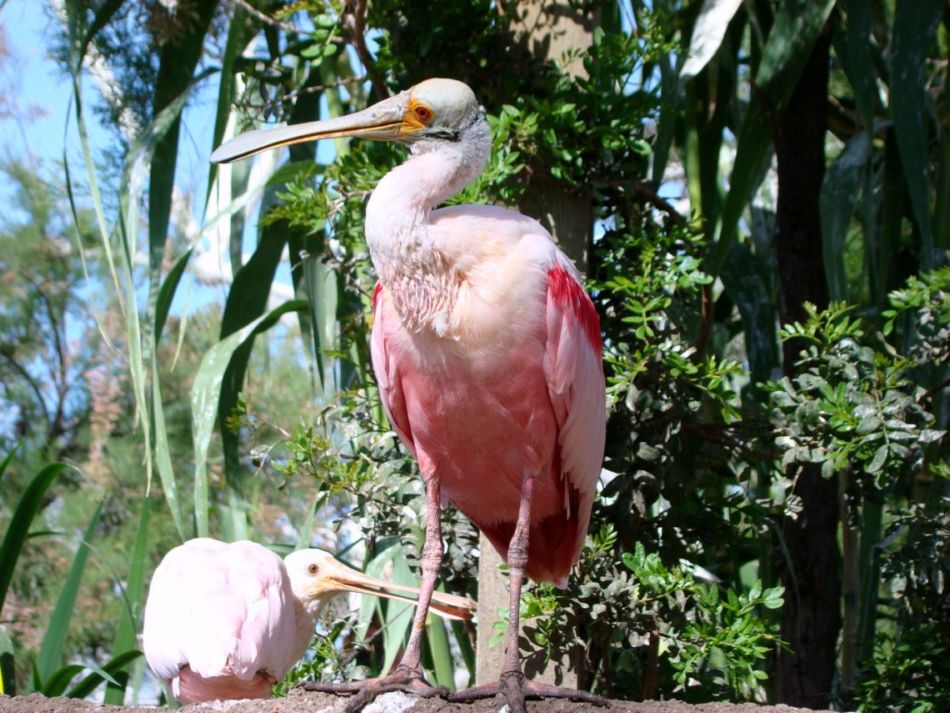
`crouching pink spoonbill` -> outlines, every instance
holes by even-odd
[[[259,544],[243,541],[229,544],[208,538],[197,538],[176,547],[165,556],[152,577],[144,614],[143,647],[147,662],[154,673],[169,684],[176,699],[183,703],[225,699],[263,698],[270,696],[272,688],[304,654],[313,636],[315,622],[323,607],[338,593],[355,592],[413,602],[420,590],[371,578],[342,564],[326,551],[315,549],[298,550],[283,559]],[[476,606],[471,599],[435,592],[432,604],[433,611],[451,619],[472,619]]]
[[[396,672],[375,681],[341,684],[334,689],[358,692],[350,707],[355,710],[382,691],[399,688],[431,694],[420,664],[420,642],[441,559],[440,506],[447,501],[469,516],[509,564],[510,602],[504,667],[499,682],[452,695],[457,701],[503,693],[513,713],[523,713],[525,696],[556,696],[602,702],[589,694],[524,681],[518,653],[519,604],[523,577],[563,584],[583,547],[602,459],[605,436],[605,392],[598,316],[572,264],[539,223],[518,213],[496,207],[471,205],[436,208],[481,174],[492,147],[486,116],[468,85],[451,79],[430,79],[362,111],[340,118],[244,133],[216,149],[210,160],[222,163],[301,141],[351,136],[408,144],[410,157],[380,180],[366,206],[365,236],[379,280],[373,300],[372,360],[383,404],[396,433],[418,461],[427,496],[426,536],[422,562],[422,590],[408,644]]]

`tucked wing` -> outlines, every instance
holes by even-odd
[[[572,265],[560,254],[548,274],[546,313],[547,340],[544,367],[551,402],[559,429],[558,446],[562,473],[573,490],[578,493],[577,534],[573,560],[577,557],[583,544],[604,453],[606,422],[606,400],[599,318]]]
[[[247,541],[228,544],[205,538],[189,541],[169,552],[153,575],[144,616],[143,642],[146,658],[153,671],[165,680],[174,681],[183,665],[202,677],[231,676],[247,681],[264,671],[275,679],[281,678],[293,662],[295,622],[290,585],[280,557],[261,546]]]
[[[381,302],[384,298],[382,284],[376,283],[373,299],[374,318],[371,339],[371,357],[383,407],[394,429],[411,454],[416,455],[411,430],[404,393],[396,374],[396,364],[387,344],[384,312]]]

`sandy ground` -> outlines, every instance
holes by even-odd
[[[699,705],[691,705],[676,701],[646,702],[612,701],[610,708],[599,708],[586,704],[560,700],[528,701],[528,713],[656,713],[804,713],[806,709],[783,706],[758,706],[751,704],[712,703]],[[253,701],[234,701],[192,705],[181,709],[185,713],[342,713],[347,699],[324,694],[295,691],[284,698]],[[146,706],[134,707],[110,706],[63,698],[49,698],[34,695],[26,697],[0,697],[0,713],[164,713],[167,709]],[[364,713],[453,713],[487,713],[497,711],[502,705],[499,701],[485,700],[470,704],[448,703],[438,699],[421,700],[398,693],[388,693],[364,709]]]

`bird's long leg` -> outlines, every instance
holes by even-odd
[[[530,472],[524,476],[516,526],[509,544],[507,559],[509,570],[509,600],[508,627],[506,638],[505,663],[498,682],[475,687],[449,694],[447,698],[451,701],[467,702],[503,693],[511,713],[526,713],[525,698],[566,698],[601,705],[607,705],[605,699],[587,692],[525,681],[521,666],[519,648],[520,612],[521,591],[528,559],[531,510],[536,473]]]
[[[406,672],[413,675],[414,679],[424,681],[422,669],[420,662],[422,637],[424,633],[429,608],[443,556],[441,530],[441,508],[439,480],[435,477],[429,476],[426,480],[427,502],[425,540],[422,556],[422,578],[416,611],[408,643],[397,670]]]
[[[396,670],[391,674],[374,679],[345,683],[320,683],[306,682],[299,685],[305,690],[332,693],[355,693],[345,708],[346,713],[359,711],[382,693],[399,690],[425,697],[448,694],[444,687],[432,687],[425,679],[420,661],[422,637],[424,633],[428,612],[442,560],[442,551],[440,513],[441,508],[439,483],[436,477],[430,476],[425,478],[427,501],[425,539],[422,556],[422,579],[415,616],[406,649]]]
[[[519,644],[521,591],[524,577],[524,571],[528,561],[530,522],[535,476],[533,472],[524,474],[517,523],[509,545],[507,560],[509,567],[509,594],[508,627],[506,638],[505,663],[500,676],[501,687],[509,704],[510,713],[524,713],[524,693],[523,689],[524,677],[520,662]]]

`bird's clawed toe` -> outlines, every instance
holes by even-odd
[[[297,687],[310,692],[321,692],[336,695],[349,695],[353,696],[347,703],[344,713],[357,713],[379,696],[385,693],[398,691],[425,698],[449,695],[448,688],[432,686],[425,679],[421,672],[407,667],[399,667],[392,674],[379,678],[343,683],[300,682]]]
[[[585,691],[558,687],[552,685],[525,681],[523,673],[515,671],[502,674],[498,682],[479,686],[448,694],[445,698],[451,702],[471,702],[479,699],[494,697],[500,694],[504,697],[510,713],[526,713],[525,700],[530,699],[560,698],[589,703],[598,706],[609,707],[609,702],[603,698]]]

